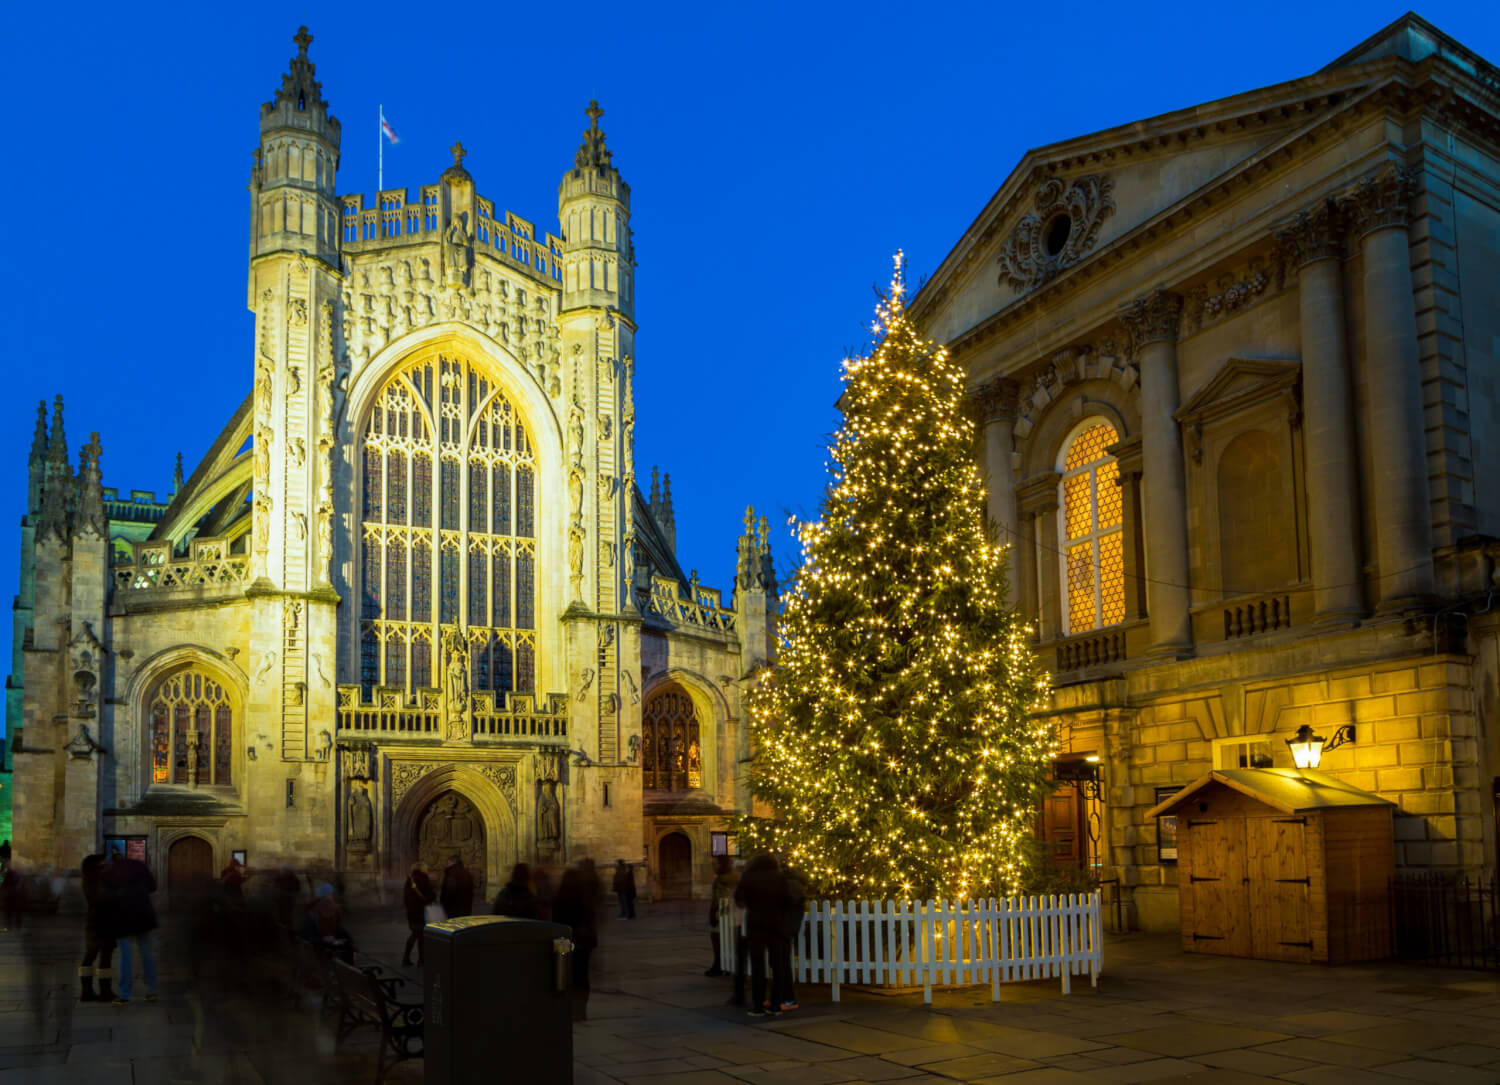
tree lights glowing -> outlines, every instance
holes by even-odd
[[[986,531],[983,489],[974,458],[974,424],[965,411],[963,372],[943,350],[921,339],[905,313],[901,254],[889,294],[877,308],[879,345],[869,356],[845,362],[842,427],[834,437],[832,476],[817,522],[800,527],[804,561],[784,602],[778,663],[752,695],[752,793],[776,812],[771,819],[746,818],[740,826],[742,848],[774,850],[805,872],[820,891],[852,897],[967,898],[1012,893],[1023,884],[1036,852],[1031,833],[1053,746],[1052,727],[1032,714],[1048,691],[1029,646],[1029,632],[1007,604],[1006,552]]]

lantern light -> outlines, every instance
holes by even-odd
[[[1318,768],[1323,753],[1355,740],[1355,728],[1352,723],[1339,726],[1332,739],[1325,739],[1319,735],[1315,735],[1311,726],[1303,723],[1292,738],[1285,740],[1292,753],[1295,765],[1300,769]]]

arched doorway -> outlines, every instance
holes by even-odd
[[[189,907],[213,887],[215,876],[212,845],[204,838],[190,835],[179,838],[169,846],[167,861],[167,885],[169,906],[175,910]]]
[[[443,871],[450,857],[457,853],[473,877],[477,895],[486,892],[486,851],[483,819],[471,801],[460,793],[449,790],[437,796],[423,812],[418,822],[413,852],[429,866],[435,885],[440,882]]]
[[[673,832],[662,838],[659,844],[659,879],[663,898],[684,897],[690,896],[692,884],[692,849],[690,839],[682,832]]]

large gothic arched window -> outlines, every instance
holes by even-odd
[[[184,670],[161,680],[153,689],[146,704],[151,731],[151,782],[192,785],[201,784],[228,786],[232,784],[233,712],[226,690],[218,681],[194,670]]]
[[[1060,468],[1062,473],[1061,494],[1062,597],[1065,605],[1065,625],[1071,635],[1122,622],[1125,610],[1122,501],[1118,464],[1107,450],[1119,440],[1115,427],[1097,417],[1082,424],[1065,445]]]
[[[673,684],[655,692],[647,700],[642,712],[642,741],[643,787],[666,790],[702,787],[700,727],[691,698],[680,686]]]
[[[362,432],[360,672],[363,687],[389,686],[410,692],[435,685],[433,657],[444,625],[465,629],[470,651],[470,684],[476,690],[531,692],[535,686],[536,635],[535,456],[520,413],[480,371],[462,358],[430,357],[402,367],[378,394]]]

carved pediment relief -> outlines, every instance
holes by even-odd
[[[1038,187],[1033,203],[1033,210],[1024,215],[1013,229],[999,254],[1000,282],[1022,292],[1040,285],[1081,260],[1095,246],[1102,223],[1116,210],[1111,195],[1113,183],[1106,175],[1092,174],[1077,177],[1070,183],[1061,178],[1049,178]]]
[[[1183,424],[1202,423],[1273,397],[1295,397],[1302,364],[1296,361],[1242,358],[1232,358],[1179,408],[1174,417]]]

